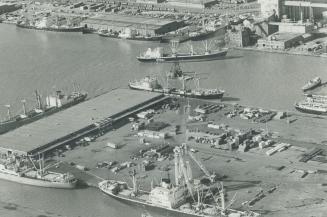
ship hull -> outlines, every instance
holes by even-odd
[[[42,118],[50,115],[75,105],[85,100],[87,96],[88,95],[84,95],[63,105],[59,108],[51,108],[46,110],[42,113],[40,113],[30,117],[24,119],[18,120],[9,121],[4,123],[0,123],[0,134],[2,134],[19,127],[33,122],[38,120]]]
[[[306,87],[303,87],[302,90],[303,91],[305,92],[316,88],[319,86],[320,86],[321,82],[317,83],[316,83]]]
[[[22,177],[9,174],[7,174],[0,172],[0,179],[17,183],[22,184],[40,187],[51,188],[70,189],[72,189],[76,187],[76,185],[77,181],[69,183],[63,183],[55,182],[51,182],[39,179],[35,179],[26,177]]]
[[[126,38],[126,40],[130,40],[145,41],[159,41],[159,43],[162,39],[162,37],[160,36],[156,37],[136,37]]]
[[[174,56],[155,58],[149,58],[137,57],[137,61],[138,60],[141,62],[167,62],[186,61],[204,61],[222,59],[226,57],[228,51],[226,50],[219,52],[201,55],[189,55],[181,56],[183,55],[177,56],[179,55],[172,57]]]
[[[310,109],[302,108],[296,105],[295,106],[296,110],[297,110],[303,113],[313,114],[320,115],[327,115],[327,112],[319,111]]]
[[[170,91],[166,92],[162,89],[150,89],[134,86],[130,84],[128,85],[130,89],[142,91],[146,91],[159,93],[163,93],[169,95],[173,95],[181,97],[197,98],[200,99],[220,99],[223,97],[224,93],[213,94],[207,95],[199,95],[187,93],[181,93],[173,91]]]
[[[214,36],[216,32],[215,31],[211,31],[209,32],[203,33],[196,36],[190,37],[190,40],[193,41],[198,41],[207,39]]]
[[[123,203],[140,208],[143,210],[155,212],[166,215],[167,216],[189,217],[205,217],[205,215],[189,213],[186,213],[179,210],[176,210],[169,208],[157,206],[145,202],[137,201],[139,200],[134,200],[131,198],[125,198],[118,195],[112,194],[108,192],[103,190],[100,187],[100,189],[104,194],[108,195],[113,198]]]
[[[41,30],[47,31],[62,32],[82,32],[84,28],[84,27],[67,28],[49,28],[51,27],[38,28],[33,26],[18,24],[16,24],[17,27],[22,28],[30,29]]]
[[[99,33],[97,34],[101,37],[105,37],[119,39],[118,35],[111,34]]]

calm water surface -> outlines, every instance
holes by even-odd
[[[58,33],[19,29],[14,26],[2,24],[0,28],[0,110],[1,118],[4,118],[6,111],[2,105],[11,104],[14,112],[21,111],[20,102],[23,98],[27,99],[30,107],[34,106],[33,90],[38,89],[44,96],[56,89],[71,91],[74,82],[93,96],[118,87],[126,87],[128,81],[149,75],[162,74],[170,68],[170,64],[141,64],[134,58],[148,47],[155,47],[159,44],[133,41],[127,41],[104,38],[93,35],[84,35],[77,33]],[[233,101],[243,104],[276,109],[293,110],[293,103],[303,97],[300,88],[305,82],[315,76],[320,76],[323,80],[327,81],[327,58],[319,58],[237,51],[230,51],[226,60],[182,64],[183,70],[203,73],[201,83],[201,87],[220,87],[226,90],[226,100]],[[141,210],[137,210],[104,196],[93,188],[67,191],[36,188],[0,181],[0,194],[1,201],[6,201],[29,207],[36,210],[45,210],[62,216],[101,217],[118,217],[140,216]],[[0,216],[16,216],[10,212],[1,214],[4,209],[0,209]]]

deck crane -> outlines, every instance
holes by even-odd
[[[217,175],[213,173],[212,175],[206,168],[200,161],[200,160],[197,159],[193,153],[189,151],[188,153],[189,155],[192,159],[199,167],[209,179],[212,183],[213,182],[216,180],[217,176]],[[183,145],[185,149],[186,151],[187,149],[187,148],[186,144],[183,144]]]
[[[181,185],[182,183],[183,178],[184,180],[184,181],[193,200],[195,201],[194,197],[194,193],[192,184],[190,182],[190,178],[188,172],[189,169],[186,168],[187,165],[185,165],[183,157],[184,153],[182,148],[178,147],[175,147],[174,151],[175,163],[175,181],[176,185]]]

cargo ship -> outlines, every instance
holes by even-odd
[[[311,114],[323,115],[327,115],[327,103],[321,102],[317,102],[307,99],[305,100],[304,100],[295,104],[295,107],[298,111]]]
[[[307,91],[315,88],[319,86],[320,84],[321,86],[321,82],[322,82],[320,77],[317,77],[313,78],[314,79],[308,81],[302,88],[303,91]]]
[[[230,217],[256,217],[260,214],[250,211],[241,211],[229,208],[232,202],[227,206],[225,206],[225,192],[223,188],[218,189],[219,196],[215,197],[211,190],[207,187],[200,183],[197,183],[191,178],[189,164],[186,163],[183,158],[183,152],[179,146],[174,149],[175,161],[175,184],[172,184],[169,178],[165,179],[161,179],[161,183],[157,186],[151,186],[151,191],[146,191],[139,189],[135,170],[131,173],[133,180],[133,187],[129,187],[127,183],[114,180],[104,180],[98,184],[99,189],[104,193],[118,200],[129,204],[143,207],[147,211],[163,212],[167,215],[173,215],[193,217],[219,217],[223,216]],[[201,195],[210,195],[207,197],[212,197],[212,203],[209,203]]]
[[[200,83],[199,85],[200,79],[196,75],[196,73],[186,73],[181,71],[178,64],[175,63],[169,73],[167,73],[167,83],[165,88],[161,85],[156,77],[152,77],[148,76],[140,80],[130,81],[128,85],[131,89],[147,91],[161,93],[168,95],[173,95],[177,96],[194,98],[207,99],[221,99],[226,91],[216,88],[209,89],[205,88],[200,88]],[[168,83],[170,78],[177,79],[181,80],[182,84],[182,88],[181,89],[170,87]],[[195,80],[196,86],[194,89],[186,88],[186,82],[191,80]]]
[[[1,179],[22,184],[30,185],[40,187],[53,188],[70,189],[75,188],[78,180],[70,173],[63,173],[53,172],[49,171],[43,167],[43,160],[39,159],[40,168],[37,168],[34,163],[30,158],[31,163],[34,167],[30,167],[26,161],[23,157],[19,157],[11,154],[6,156],[4,160],[3,157],[0,162],[0,179]]]
[[[22,100],[23,106],[23,113],[15,116],[11,116],[10,105],[6,105],[8,114],[8,120],[0,121],[0,134],[2,134],[9,131],[47,116],[57,112],[75,105],[85,100],[88,94],[86,93],[75,91],[68,95],[63,94],[62,91],[58,91],[53,95],[46,96],[45,104],[44,106],[38,91],[35,91],[35,94],[37,105],[33,110],[27,111],[26,106],[26,100]]]
[[[163,48],[159,47],[153,49],[149,48],[148,47],[147,51],[137,57],[137,60],[141,62],[166,62],[187,61],[206,61],[213,60],[224,59],[227,54],[228,50],[227,48],[222,48],[218,50],[209,50],[206,43],[206,47],[204,52],[196,52],[194,51],[192,45],[189,53],[184,53],[178,52],[176,48],[177,46],[176,44],[172,43],[172,52],[171,54],[165,53],[163,52]]]
[[[76,26],[77,27],[61,26],[56,26],[56,25],[48,27],[37,27],[37,26],[24,23],[20,23],[22,22],[16,24],[17,27],[22,28],[38,30],[50,31],[59,32],[83,32],[84,27]]]
[[[144,35],[136,34],[127,33],[121,32],[123,33],[120,33],[118,37],[122,39],[130,40],[147,41],[160,41],[162,40],[162,36],[159,35],[157,36]]]

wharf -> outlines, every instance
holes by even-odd
[[[16,129],[0,136],[0,150],[14,152],[25,155],[34,155],[40,152],[45,152],[60,146],[66,144],[75,139],[80,138],[98,129],[95,123],[106,121],[109,119],[114,122],[162,101],[166,99],[162,94],[130,90],[128,89],[116,89],[108,93],[99,96],[57,113]]]

